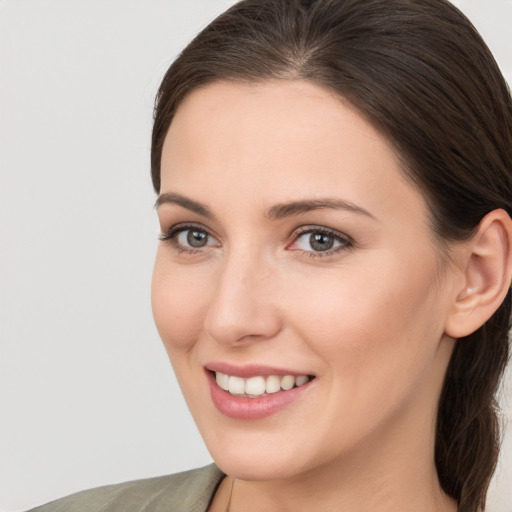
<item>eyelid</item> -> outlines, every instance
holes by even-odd
[[[304,253],[311,257],[325,257],[332,256],[340,252],[347,251],[353,248],[355,244],[353,239],[348,235],[335,229],[319,225],[305,225],[296,228],[290,236],[291,240],[286,246],[285,249]],[[217,236],[213,234],[210,230],[200,223],[188,222],[184,222],[173,225],[166,231],[159,236],[160,241],[169,243],[172,247],[180,252],[192,253],[193,254],[203,252],[213,246],[220,247],[221,245]],[[322,233],[331,236],[340,244],[336,247],[322,251],[308,250],[292,247],[301,237],[311,233]],[[194,229],[200,231],[205,232],[207,236],[216,241],[218,244],[208,244],[204,246],[196,248],[181,244],[177,240],[177,235],[185,231]]]
[[[174,248],[189,252],[199,252],[211,247],[213,245],[208,245],[198,248],[183,246],[176,241],[176,237],[181,233],[188,230],[196,230],[204,232],[211,238],[217,242],[217,246],[221,246],[217,236],[213,235],[209,229],[198,223],[183,222],[173,225],[167,230],[159,235],[159,240],[163,242],[169,242]]]
[[[323,226],[315,225],[307,225],[305,226],[301,226],[294,231],[291,236],[292,240],[287,246],[287,250],[293,250],[306,253],[312,257],[326,257],[334,254],[352,249],[355,245],[353,238],[346,234],[337,230]],[[341,244],[334,248],[323,251],[319,251],[298,249],[289,249],[293,244],[297,242],[300,237],[311,233],[323,233],[331,236]]]

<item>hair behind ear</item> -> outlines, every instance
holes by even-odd
[[[435,455],[436,465],[442,487],[447,494],[458,497],[460,511],[483,511],[485,507],[486,492],[482,493],[482,489],[487,489],[497,463],[500,444],[499,408],[495,396],[509,357],[508,332],[510,328],[510,314],[512,302],[512,295],[510,289],[503,302],[494,315],[475,332],[457,341],[448,369],[440,399],[437,423]],[[486,474],[486,481],[482,482],[482,476]],[[474,509],[472,504],[478,504],[478,508]]]

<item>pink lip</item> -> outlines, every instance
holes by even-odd
[[[257,398],[251,398],[235,396],[232,395],[218,386],[215,380],[215,375],[207,370],[207,379],[209,384],[212,401],[217,409],[223,414],[228,417],[241,420],[253,420],[262,419],[276,413],[297,400],[309,388],[313,381],[287,391],[281,391]],[[266,373],[265,375],[275,375],[281,373]],[[231,375],[241,376],[239,372]],[[282,375],[290,375],[290,373],[285,373]],[[264,375],[261,372],[257,375]],[[255,376],[254,372],[250,375]]]
[[[210,371],[223,373],[229,375],[244,378],[248,378],[256,376],[264,376],[275,375],[282,376],[289,375],[296,376],[307,375],[307,373],[302,373],[292,370],[274,367],[259,365],[251,365],[237,366],[222,362],[212,362],[205,365],[205,368]]]

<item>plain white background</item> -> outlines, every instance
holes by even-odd
[[[158,231],[149,174],[149,151],[153,97],[163,73],[181,48],[214,16],[234,2],[225,0],[0,0],[0,179],[0,512],[16,512],[84,488],[183,470],[210,462],[179,392],[153,323],[150,308],[150,276]],[[512,81],[512,0],[460,0],[456,3],[472,19],[492,48],[507,78]],[[500,466],[489,501],[489,512],[512,512],[512,433],[509,429]],[[512,394],[510,383],[502,402],[512,420],[511,406],[504,399]]]

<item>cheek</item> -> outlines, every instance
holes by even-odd
[[[315,357],[321,359],[320,367],[325,384],[325,414],[329,414],[329,432],[336,437],[341,430],[350,438],[361,438],[370,428],[387,424],[387,419],[395,417],[414,403],[424,403],[429,389],[433,389],[432,376],[436,350],[442,331],[440,311],[426,271],[419,273],[412,271],[398,273],[394,272],[365,272],[363,276],[353,274],[320,282],[303,297],[297,300],[297,293],[289,293],[295,302],[289,303],[288,310],[294,312],[294,323],[298,336],[304,340]]]
[[[359,273],[355,267],[330,275],[315,276],[313,287],[309,281],[307,294],[300,293],[300,284],[295,280],[297,288],[287,294],[293,302],[286,309],[294,312],[294,323],[301,336],[307,340],[311,348],[330,364],[334,375],[349,376],[364,375],[365,379],[375,380],[383,372],[390,374],[395,370],[414,372],[418,366],[427,363],[427,357],[432,354],[442,333],[442,314],[432,287],[436,274],[432,261],[412,260],[414,264],[405,265],[394,259],[380,258],[377,265],[364,265]]]
[[[206,291],[208,287],[197,275],[191,274],[183,270],[177,270],[167,262],[164,255],[157,254],[152,281],[151,299],[153,314],[156,326],[170,358],[175,351],[185,351],[191,349],[196,340],[203,324],[203,315],[207,307]]]

